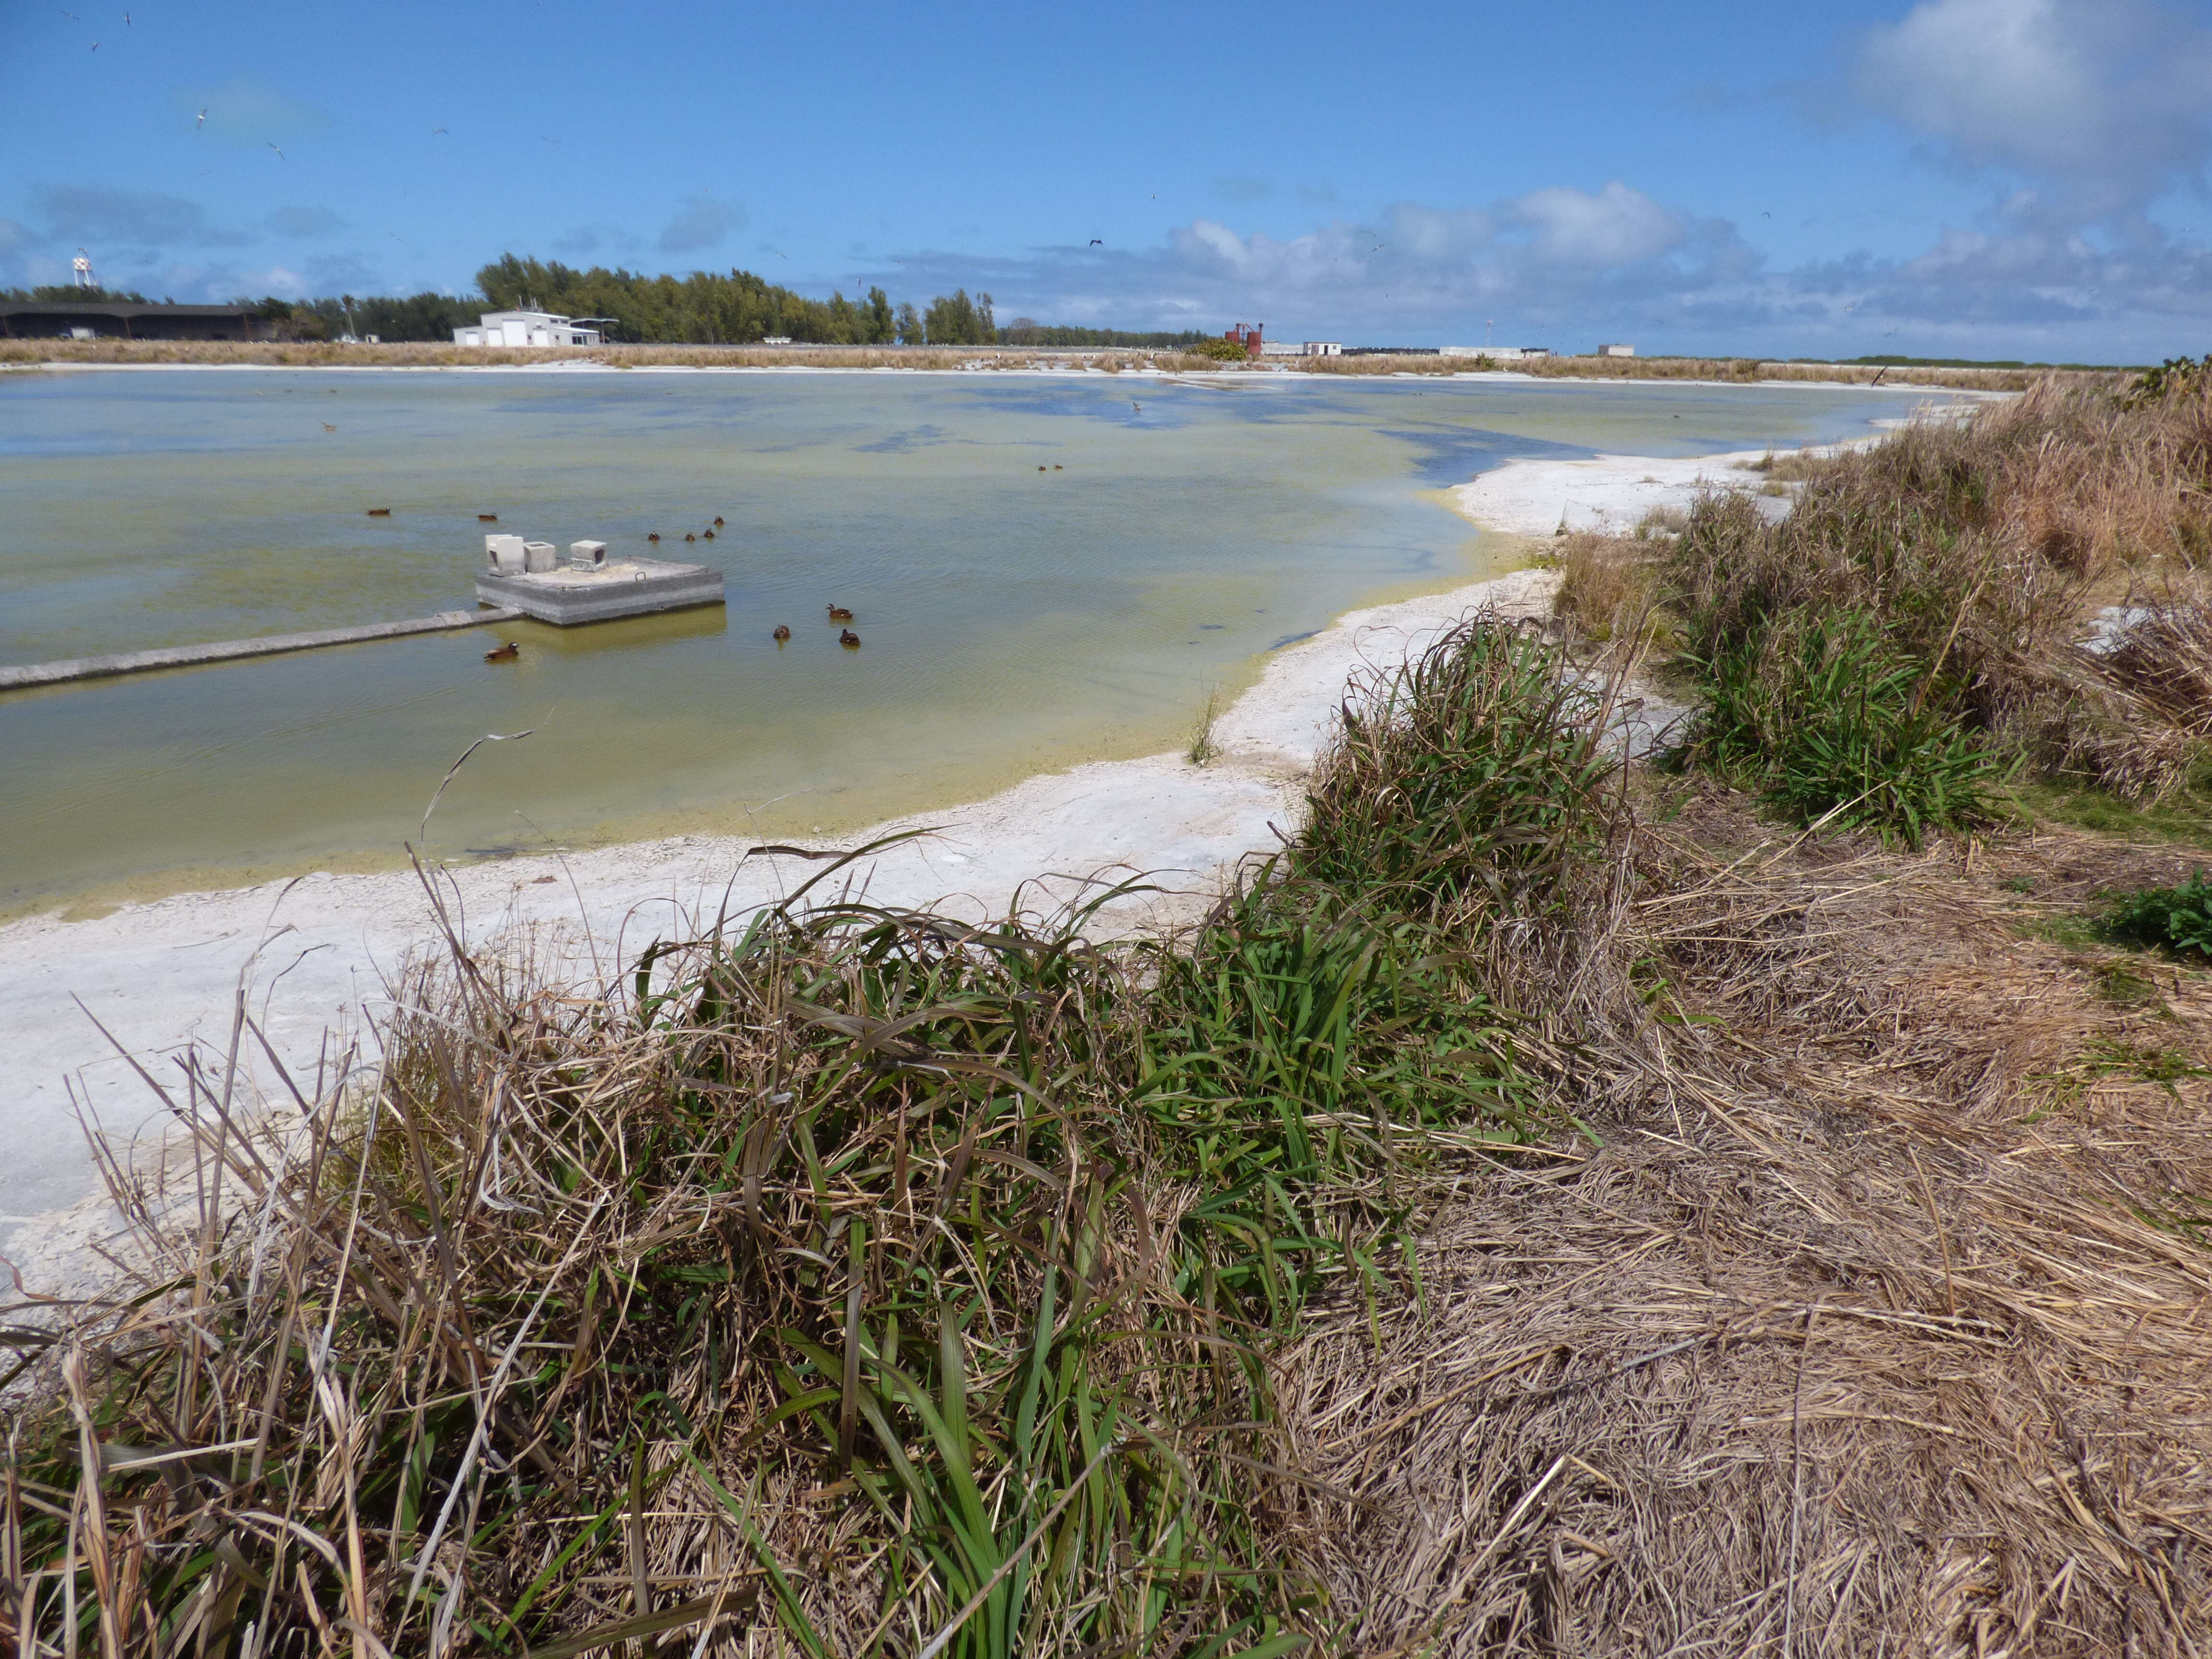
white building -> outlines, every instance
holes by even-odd
[[[1446,346],[1440,349],[1442,356],[1455,358],[1486,358],[1500,362],[1534,359],[1548,358],[1552,354],[1549,348],[1491,345],[1480,346]]]
[[[1634,345],[1626,343],[1601,343],[1596,349],[1596,355],[1606,357],[1633,358],[1636,355]]]
[[[528,348],[601,344],[600,331],[565,316],[532,311],[512,311],[480,314],[480,325],[456,327],[453,332],[456,345]]]

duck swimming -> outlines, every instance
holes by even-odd
[[[858,648],[861,643],[860,636],[849,629],[841,629],[840,644],[848,648]]]
[[[520,652],[519,643],[509,641],[484,653],[484,661],[490,662],[514,660],[519,659]]]
[[[724,526],[725,521],[721,516],[717,515],[713,521],[714,527],[720,528]]]
[[[388,507],[380,507],[367,509],[367,515],[374,517],[391,517],[392,509]]]
[[[497,522],[498,519],[496,514],[477,514],[477,518],[479,522]]]
[[[791,636],[791,631],[788,626],[778,624],[773,631],[773,638],[780,644],[787,641]]]
[[[854,619],[854,612],[849,609],[832,604],[827,607],[829,621],[838,623],[848,623]]]
[[[658,544],[661,538],[659,532],[649,532],[647,539],[652,544]]]

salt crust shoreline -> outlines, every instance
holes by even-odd
[[[258,1026],[298,1079],[312,1080],[330,1031],[360,1031],[381,1012],[390,976],[434,936],[428,900],[415,876],[404,872],[307,876],[240,890],[178,895],[77,922],[48,913],[0,927],[0,1249],[34,1285],[74,1277],[64,1265],[106,1221],[69,1085],[112,1134],[154,1121],[158,1103],[93,1024],[94,1015],[156,1077],[174,1078],[173,1055],[195,1042],[222,1058],[241,983]],[[838,840],[848,848],[909,828],[935,830],[841,872],[838,885],[888,906],[935,906],[978,920],[1022,907],[1047,911],[1106,882],[1141,875],[1166,890],[1121,902],[1104,921],[1123,931],[1170,923],[1210,903],[1241,860],[1273,849],[1294,827],[1300,788],[1354,673],[1396,665],[1477,608],[1542,615],[1556,578],[1527,569],[1397,604],[1350,611],[1322,634],[1274,653],[1260,679],[1216,723],[1218,757],[1201,769],[1175,753],[1092,764],[1029,780],[974,805],[892,822]],[[745,838],[688,836],[452,867],[444,873],[471,946],[527,941],[538,959],[580,979],[608,972],[647,945],[782,898],[821,866],[790,857],[746,857]],[[1744,483],[1750,453],[1676,461],[1631,457],[1514,461],[1452,491],[1462,514],[1488,529],[1534,538],[1559,525],[1627,526],[1655,507],[1684,507],[1709,483]],[[245,1054],[240,1071],[273,1099],[283,1087],[264,1056]]]

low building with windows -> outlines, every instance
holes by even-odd
[[[1636,348],[1631,343],[1601,343],[1596,349],[1596,355],[1604,357],[1632,358],[1636,356]]]
[[[599,345],[604,342],[600,331],[589,325],[609,320],[605,319],[577,319],[536,311],[510,311],[480,314],[479,325],[456,327],[453,331],[454,344],[467,346],[532,348]]]

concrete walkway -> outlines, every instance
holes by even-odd
[[[313,649],[326,647],[469,628],[515,620],[523,614],[519,609],[503,607],[471,611],[449,611],[431,617],[397,622],[81,658],[40,664],[0,667],[0,690],[23,688]]]

